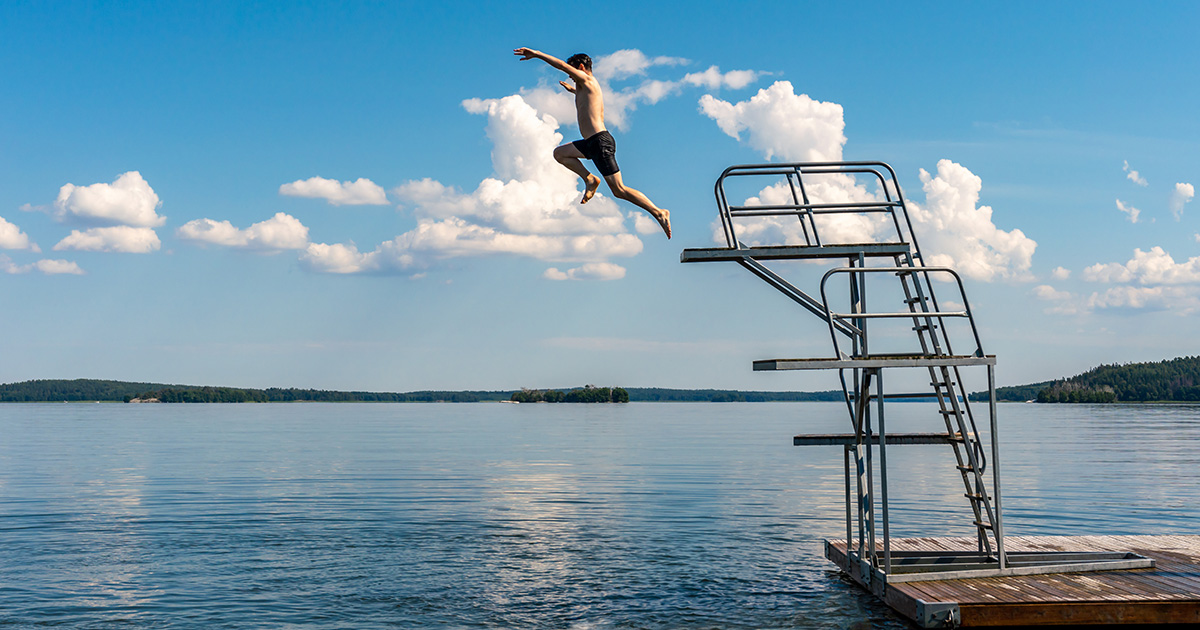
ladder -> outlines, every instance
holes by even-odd
[[[1022,553],[1016,566],[1011,566],[1004,545],[996,419],[995,356],[985,354],[961,276],[950,267],[926,265],[894,170],[884,162],[817,162],[734,165],[724,170],[713,187],[726,246],[684,249],[680,262],[735,262],[828,325],[832,357],[755,360],[754,370],[837,370],[853,434],[795,436],[795,445],[843,445],[846,491],[846,555],[850,576],[879,593],[886,583],[924,579],[1123,568],[1146,560],[1089,555],[1088,562]],[[889,444],[949,444],[978,544],[975,554],[891,554],[886,455]],[[887,435],[884,401],[905,399],[935,400],[943,432]],[[842,262],[822,276],[816,297],[767,265],[789,260]],[[968,396],[964,369],[986,367],[988,441],[985,445]],[[931,390],[912,393],[885,393],[884,372],[892,369],[925,370]],[[887,323],[911,323],[912,336],[905,352],[880,352],[869,332]],[[868,242],[848,243],[826,239],[824,225],[850,215],[873,230]],[[890,309],[868,309],[868,277],[892,282]],[[731,204],[729,187],[746,180],[763,193],[742,205]],[[745,232],[751,241],[770,231],[791,235],[795,242],[746,244],[738,237]],[[939,302],[934,290],[934,277],[957,289],[957,302]],[[829,297],[833,286],[846,288],[845,302]],[[952,340],[971,344],[969,353],[955,353]],[[879,493],[876,497],[875,470],[880,474]],[[861,181],[874,182],[872,194]],[[827,199],[813,198],[823,190]],[[881,525],[882,546],[876,540]]]

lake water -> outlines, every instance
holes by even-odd
[[[793,447],[793,433],[848,431],[844,407],[833,403],[558,405],[490,404],[330,404],[220,405],[0,404],[0,623],[7,627],[44,626],[168,628],[844,628],[867,621],[875,627],[907,628],[905,623],[837,573],[822,556],[821,539],[843,536],[842,455],[838,447]],[[1006,530],[1010,535],[1199,533],[1200,406],[1113,406],[1009,404],[1000,406]],[[972,535],[960,482],[945,445],[889,448],[893,535]],[[888,431],[937,431],[934,405],[896,404],[888,410]]]

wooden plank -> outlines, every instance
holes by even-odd
[[[1006,549],[1011,553],[1046,551],[1091,552],[1132,552],[1155,559],[1157,567],[1146,569],[1087,572],[898,583],[888,584],[885,601],[900,613],[915,621],[919,602],[949,602],[958,604],[963,626],[1114,624],[1200,624],[1200,536],[1159,536],[1006,537]],[[893,539],[893,552],[975,552],[975,538],[926,538]],[[844,552],[845,541],[834,545]]]
[[[977,627],[1051,625],[1089,625],[1176,624],[1191,624],[1200,623],[1200,604],[1194,603],[1182,604],[1159,602],[1093,602],[1086,605],[1075,603],[1037,604],[959,605],[963,627]]]

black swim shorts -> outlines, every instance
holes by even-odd
[[[577,140],[572,143],[584,156],[596,165],[601,175],[606,177],[620,171],[615,158],[615,138],[605,129],[584,140]]]

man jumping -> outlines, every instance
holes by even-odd
[[[615,157],[615,141],[604,125],[604,107],[601,86],[592,73],[592,61],[588,55],[580,53],[572,56],[565,62],[550,55],[525,47],[514,49],[514,54],[521,57],[521,61],[537,58],[566,73],[574,82],[574,86],[562,80],[559,85],[575,95],[579,131],[585,139],[563,144],[555,149],[553,155],[556,160],[584,180],[586,189],[580,203],[587,203],[594,195],[600,184],[600,179],[590,173],[580,160],[586,158],[594,163],[615,197],[632,203],[647,211],[657,220],[669,239],[671,238],[670,212],[657,206],[640,191],[624,185]]]

